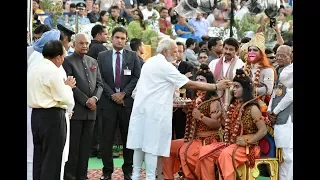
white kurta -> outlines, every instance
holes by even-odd
[[[31,108],[27,106],[27,174],[27,180],[32,180],[33,158],[33,139],[31,125],[31,118],[32,108]],[[70,140],[69,141],[70,133],[70,121],[68,116],[68,112],[72,111],[73,107],[68,107],[68,109],[65,116],[66,116],[66,122],[67,130],[66,141],[63,152],[62,156],[62,160],[61,169],[60,179],[63,180],[64,171],[64,167],[65,163],[68,159],[69,150],[69,146]],[[33,51],[28,59],[28,70],[30,69],[41,60],[43,60],[43,56],[41,52]],[[66,73],[63,67],[61,66],[60,65],[61,75],[63,79],[67,79]]]
[[[291,113],[286,123],[287,124],[277,125],[274,126],[274,137],[275,143],[277,148],[282,148],[283,152],[283,161],[280,165],[279,170],[279,180],[293,180],[293,125]],[[279,78],[280,82],[284,84],[287,87],[285,96],[282,99],[274,109],[273,112],[277,114],[289,106],[293,101],[293,63],[283,69],[281,73]],[[272,98],[269,104],[268,111],[271,111],[271,106],[273,98]],[[275,96],[275,92],[273,92],[273,97]]]
[[[137,84],[137,89],[130,120],[126,147],[129,149],[136,149],[141,148],[144,152],[159,156],[169,157],[172,134],[172,121],[173,99],[173,95],[176,87],[181,87],[186,84],[189,80],[186,76],[180,73],[172,64],[168,62],[162,54],[159,54],[148,59],[142,68],[140,78]]]

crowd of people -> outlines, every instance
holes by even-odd
[[[279,162],[279,180],[293,180],[293,40],[292,1],[284,0],[277,12],[275,24],[270,26],[270,18],[263,12],[256,15],[252,21],[258,26],[238,39],[232,37],[210,36],[210,27],[228,28],[231,0],[222,1],[208,13],[196,13],[195,17],[188,18],[174,10],[179,1],[173,0],[95,0],[85,0],[76,4],[69,0],[59,1],[63,9],[63,15],[56,18],[54,13],[45,12],[38,0],[33,0],[33,16],[35,28],[27,31],[27,52],[28,70],[27,74],[28,134],[28,180],[83,180],[87,179],[89,157],[101,157],[103,165],[101,180],[110,180],[114,171],[113,148],[116,133],[120,134],[124,162],[122,166],[123,178],[127,180],[140,180],[142,165],[144,161],[147,180],[161,179],[174,180],[178,175],[188,179],[199,179],[210,180],[217,179],[217,173],[225,180],[232,180],[239,175],[236,168],[247,163],[251,169],[263,153],[259,143],[272,130],[272,136],[277,148],[282,148],[283,161]],[[240,21],[248,18],[249,10],[247,0],[235,1],[235,18]],[[173,108],[173,99],[178,96],[189,98],[193,101],[183,107]],[[90,27],[90,32],[80,30],[78,26]],[[147,45],[152,45],[154,50],[147,52]]]

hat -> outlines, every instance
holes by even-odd
[[[76,4],[76,8],[86,8],[86,7],[85,3],[81,2],[80,2]]]
[[[75,33],[73,29],[73,27],[65,25],[59,24],[57,24],[57,29],[61,31],[66,35],[71,37],[74,33],[75,35]]]
[[[261,52],[265,52],[265,41],[264,34],[262,33],[256,33],[252,38],[249,43],[248,46],[248,47],[253,46],[255,46],[259,48]]]

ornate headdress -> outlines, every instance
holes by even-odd
[[[248,47],[249,43],[250,42],[246,43],[241,46],[239,55],[241,60],[244,62],[247,62],[248,58]]]
[[[201,64],[199,68],[198,66],[198,70],[195,76],[196,77],[200,75],[205,77],[206,78],[208,83],[215,83],[214,76],[213,78],[213,74],[210,70],[210,69],[207,64]]]
[[[236,74],[234,78],[233,77],[233,81],[238,82],[240,83],[243,88],[252,86],[252,82],[250,77],[247,75],[243,69],[237,69],[236,72]]]
[[[252,38],[249,43],[248,46],[248,47],[252,46],[256,46],[257,47],[263,52],[265,52],[265,38],[263,33],[256,33]]]

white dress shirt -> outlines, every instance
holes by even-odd
[[[34,64],[33,68],[28,70],[27,79],[27,103],[29,107],[34,108],[48,108],[57,107],[65,109],[70,109],[67,107],[74,107],[75,101],[74,103],[73,92],[70,86],[64,84],[64,80],[61,76],[61,70],[51,61],[44,58],[36,64]]]
[[[113,49],[112,63],[113,69],[114,81],[115,83],[116,73],[116,61],[117,55],[116,53],[117,51]],[[119,51],[120,53],[120,76],[121,76],[122,69],[122,65],[123,57],[122,58],[123,53],[123,49]],[[120,92],[120,87],[119,89],[115,88],[116,92]]]

